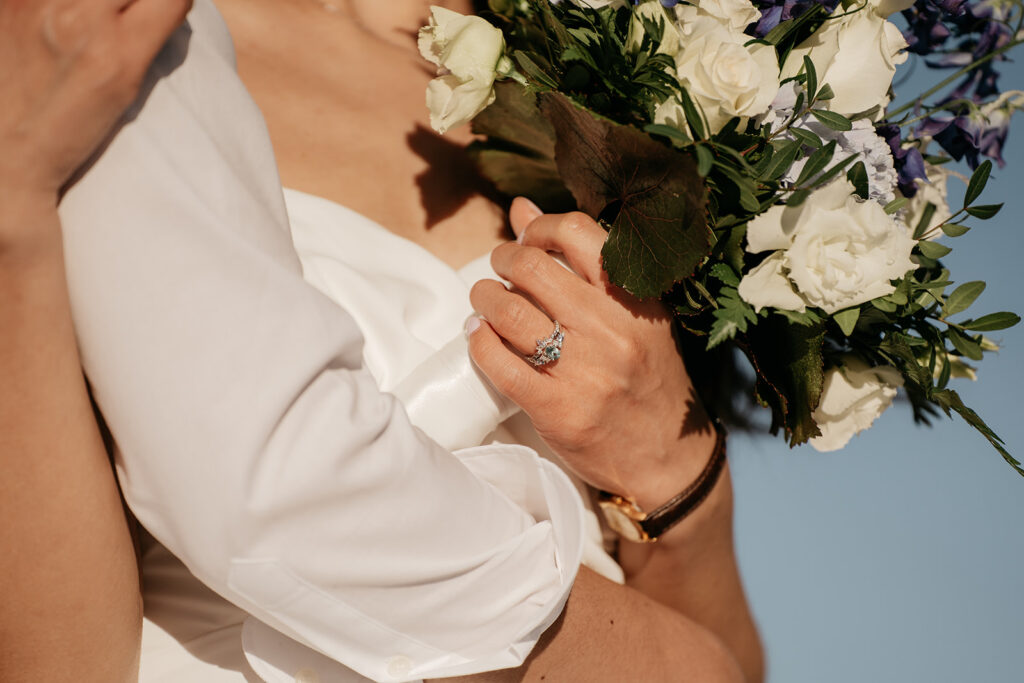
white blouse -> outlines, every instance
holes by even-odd
[[[306,283],[290,238],[285,208],[263,120],[236,76],[229,37],[210,1],[199,0],[188,21],[162,52],[150,73],[145,94],[101,157],[64,198],[61,207],[73,311],[84,367],[118,446],[116,465],[126,499],[146,529],[212,591],[255,617],[245,639],[250,662],[266,680],[294,680],[293,642],[375,680],[394,681],[464,674],[519,664],[562,609],[583,551],[585,512],[574,486],[558,468],[521,445],[491,444],[454,454],[411,423],[396,395],[382,392],[369,366],[396,338],[391,329],[366,346],[355,318]],[[413,380],[423,363],[401,351],[410,372],[392,372],[393,389],[422,414],[441,406]],[[454,445],[486,425],[458,408],[463,425],[439,425],[435,437]],[[417,314],[419,303],[405,309],[413,336],[453,335]],[[346,289],[350,297],[382,305],[390,300],[376,278],[371,289]],[[473,408],[504,415],[501,403],[485,390]],[[425,361],[434,352],[424,340]]]

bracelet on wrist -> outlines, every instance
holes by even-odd
[[[598,504],[609,527],[625,539],[636,542],[654,542],[667,531],[684,519],[701,504],[715,486],[726,461],[726,431],[718,420],[713,420],[716,436],[715,444],[708,463],[693,483],[669,501],[648,513],[643,511],[635,501],[628,497],[603,491],[599,491]]]

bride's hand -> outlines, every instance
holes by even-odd
[[[582,213],[541,215],[528,201],[516,200],[511,213],[513,227],[521,236],[520,243],[503,244],[494,250],[491,261],[496,273],[515,285],[512,292],[495,280],[482,280],[473,287],[470,301],[486,321],[478,325],[471,321],[470,350],[475,362],[500,391],[522,407],[546,442],[588,483],[603,490],[632,497],[645,509],[652,509],[672,498],[695,480],[710,458],[716,436],[694,392],[671,331],[671,316],[657,300],[642,301],[609,283],[599,255],[607,233],[594,221]],[[548,337],[556,319],[565,333],[563,353],[557,361],[535,368],[523,357],[533,355],[537,340]],[[561,266],[548,252],[562,253],[575,273]]]
[[[175,27],[180,24],[191,5],[191,0],[7,0],[0,2],[0,94],[4,95],[0,115],[0,186],[6,204],[55,206],[59,189],[98,146],[134,98],[150,62]],[[0,225],[0,247],[7,238],[20,237],[18,225]]]

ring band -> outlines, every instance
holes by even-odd
[[[536,340],[536,349],[534,354],[526,359],[532,364],[538,367],[558,360],[561,355],[564,338],[564,334],[561,329],[559,322],[556,320],[554,323],[554,330],[547,338]]]

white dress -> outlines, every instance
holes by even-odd
[[[364,360],[383,390],[399,396],[415,426],[452,451],[489,443],[524,444],[558,463],[522,413],[492,390],[470,362],[462,326],[472,312],[468,294],[473,282],[493,275],[487,254],[456,271],[423,248],[396,235],[363,216],[327,200],[287,189],[285,194],[294,242],[302,263],[305,279],[353,315],[365,339]],[[143,564],[145,611],[141,683],[259,681],[365,681],[361,676],[261,624],[202,585],[163,546],[147,538]],[[622,581],[621,569],[607,553],[599,520],[587,505],[583,564],[615,581]],[[584,484],[576,481],[585,501],[590,501]],[[506,469],[502,488],[510,488]]]

